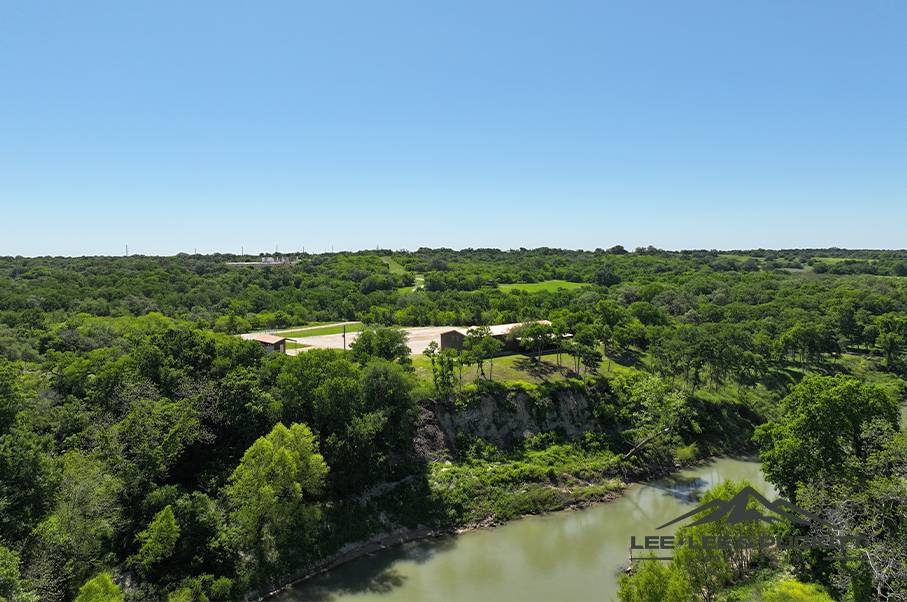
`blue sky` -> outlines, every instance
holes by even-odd
[[[8,2],[0,4],[0,255],[79,255],[131,253],[226,252],[310,251],[434,247],[558,247],[765,248],[796,247],[904,248],[907,210],[907,2],[852,2],[675,2],[484,2]]]

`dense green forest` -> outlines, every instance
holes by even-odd
[[[108,594],[128,600],[223,600],[265,591],[344,546],[397,526],[447,528],[608,498],[623,482],[717,453],[760,447],[770,479],[790,500],[870,538],[868,569],[792,552],[781,560],[804,582],[815,582],[841,600],[895,600],[907,595],[907,486],[907,445],[898,421],[907,373],[907,252],[825,249],[670,252],[650,247],[628,251],[620,246],[591,252],[554,249],[429,249],[288,256],[292,261],[262,268],[228,266],[237,256],[0,258],[0,600],[92,600]],[[505,415],[519,398],[544,422],[567,394],[588,400],[589,417],[581,435],[557,429],[497,445],[466,429],[440,444],[429,436],[441,409],[454,415],[490,397]],[[545,320],[520,332],[528,357],[485,359],[493,345],[482,329],[474,329],[466,350],[410,357],[399,327],[439,325],[476,326]],[[364,321],[371,329],[350,351],[312,350],[296,356],[265,354],[261,345],[232,334],[344,320]],[[744,579],[746,570],[727,570],[724,582],[703,585],[678,571],[674,583],[692,599],[714,599],[717,590]],[[584,285],[528,292],[523,285],[551,281]],[[540,353],[561,339],[566,356]]]

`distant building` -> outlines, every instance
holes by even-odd
[[[258,342],[264,346],[266,353],[277,352],[286,354],[286,345],[287,337],[281,337],[265,334],[259,334],[251,339]]]
[[[504,344],[502,352],[514,352],[519,351],[519,340],[507,341],[507,335],[513,328],[533,322],[522,322],[520,323],[514,323],[489,326],[491,332],[491,336]],[[441,350],[451,348],[461,352],[463,351],[463,344],[467,336],[468,328],[461,328],[452,330],[441,334]],[[536,322],[550,325],[551,321],[541,320]]]
[[[240,262],[228,262],[225,264],[229,267],[236,268],[246,267],[261,268],[287,264],[295,264],[301,261],[297,258],[291,260],[289,257],[285,256],[281,257],[265,256],[258,261]]]

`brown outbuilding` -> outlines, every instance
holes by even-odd
[[[264,346],[266,353],[277,352],[286,354],[286,344],[287,338],[266,334],[259,334],[251,339],[258,342]]]
[[[507,341],[507,335],[512,329],[533,322],[521,322],[519,323],[513,323],[488,326],[491,332],[491,336],[504,344],[501,353],[513,353],[519,351],[519,340]],[[461,328],[442,333],[440,341],[442,350],[449,348],[455,349],[459,352],[463,352],[463,344],[467,336],[468,328]],[[551,322],[547,320],[540,320],[539,323],[551,325]]]

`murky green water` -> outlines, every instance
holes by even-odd
[[[315,600],[445,601],[610,600],[616,591],[616,574],[627,565],[630,536],[656,535],[655,528],[693,508],[705,490],[724,479],[747,479],[774,499],[774,489],[764,480],[757,457],[714,459],[706,464],[645,485],[633,485],[620,500],[575,512],[561,512],[518,520],[501,527],[442,538],[408,543],[353,561],[323,575],[314,578],[275,598],[280,602],[297,602]]]

